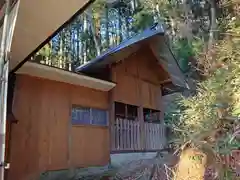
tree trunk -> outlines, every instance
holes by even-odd
[[[60,45],[59,46],[59,50],[60,48],[59,53],[60,57],[59,58],[59,62],[57,66],[59,67],[57,68],[62,68],[63,60],[63,32],[64,31],[60,32],[59,37]]]
[[[160,14],[159,3],[157,2],[155,2],[155,12],[156,10],[155,16],[157,17],[155,17],[158,23],[159,21],[160,23]]]
[[[132,8],[133,12],[134,12],[136,8],[136,4],[135,0],[132,0],[131,3]]]
[[[122,33],[124,33],[120,30],[122,30],[122,24],[121,17],[120,8],[118,11],[118,36],[117,41],[118,39],[117,44],[120,44],[122,41]]]
[[[62,66],[64,66],[62,68],[66,70],[67,55],[67,37],[68,29],[65,29],[64,33],[63,34],[63,62]]]
[[[128,21],[128,17],[125,17],[126,29],[126,39],[130,38],[129,37],[129,33],[130,29],[129,27],[130,25]]]
[[[211,49],[216,40],[217,32],[217,23],[216,8],[216,4],[215,0],[210,0],[211,9],[210,10],[211,22],[210,20],[211,25],[209,34],[208,49],[209,50]]]
[[[66,67],[68,71],[69,71],[73,70],[71,69],[71,65],[74,59],[74,50],[75,44],[73,40],[73,29],[74,31],[73,27],[70,27],[69,30],[69,42],[67,43],[70,43],[68,47],[69,48],[67,54],[68,52],[68,58],[66,64],[67,62],[66,66],[68,67]]]
[[[105,34],[106,32],[105,36],[106,40],[105,38],[106,42],[106,49],[110,48],[109,47],[109,42],[110,44],[109,39],[109,19],[108,8],[106,4],[105,13],[105,26],[106,30]]]
[[[101,50],[97,37],[95,28],[93,18],[92,10],[90,7],[87,13],[88,19],[89,19],[90,27],[92,34],[95,45],[96,50],[97,52],[97,56],[100,56],[101,52]]]
[[[189,11],[191,11],[191,10],[187,1],[188,0],[183,0],[183,4],[184,16],[185,17],[184,24],[185,28],[182,30],[186,31],[182,33],[184,34],[186,39],[187,39],[187,43],[190,44],[191,38],[193,36],[192,34],[191,23],[190,25],[191,19],[189,17]]]
[[[86,63],[87,61],[87,39],[84,39],[83,44],[83,60],[82,64]],[[88,26],[87,21],[87,16],[85,13],[83,16],[84,20],[84,24],[83,29],[84,34],[88,33],[87,32],[87,26],[88,28],[87,24]]]
[[[176,36],[175,27],[176,25],[174,20],[170,15],[171,29],[171,37],[174,38],[172,37]]]
[[[77,47],[76,58],[75,56],[77,63],[76,62],[72,63],[72,65],[76,63],[78,66],[78,64],[80,60],[80,45],[81,39],[80,30],[79,26],[80,22],[77,22],[77,28],[76,29],[77,37],[76,41]]]
[[[50,54],[48,54],[50,61],[50,65],[51,67],[54,63],[53,52],[52,41],[53,40],[49,41],[48,46],[49,44],[49,48],[48,53]]]

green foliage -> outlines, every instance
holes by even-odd
[[[154,21],[153,15],[151,14],[152,13],[146,10],[143,10],[137,13],[133,16],[134,21],[133,24],[133,31],[138,32],[140,32],[144,30],[152,25],[153,25]]]
[[[172,128],[173,132],[172,141],[177,150],[182,150],[187,147],[197,149],[207,155],[207,165],[213,166],[218,173],[219,179],[226,180],[230,180],[235,179],[233,171],[227,167],[223,166],[219,160],[221,155],[231,154],[232,150],[240,149],[239,130],[235,128],[239,125],[240,107],[240,54],[239,50],[240,48],[239,27],[238,20],[233,18],[233,21],[230,21],[228,25],[229,30],[226,32],[231,32],[230,35],[226,33],[223,38],[212,50],[210,56],[205,56],[208,64],[212,70],[204,81],[198,83],[198,87],[195,95],[190,97],[182,97],[172,104],[175,106],[170,106],[170,110],[165,117],[166,124]],[[198,160],[198,158],[192,156],[193,160]]]
[[[234,180],[235,179],[234,174],[234,172],[228,168],[223,168],[222,175],[221,177],[220,175],[220,180]]]
[[[178,60],[181,68],[183,72],[187,72],[189,71],[191,67],[190,66],[191,59],[197,58],[203,50],[204,44],[204,43],[201,39],[197,38],[193,38],[190,42],[187,38],[180,38],[173,42],[173,49]]]
[[[206,47],[209,38],[210,20],[210,6],[208,1],[202,0],[193,1],[157,0],[120,0],[112,1],[96,0],[86,11],[77,17],[72,23],[67,26],[53,38],[50,43],[51,45],[49,52],[49,47],[45,47],[38,52],[45,57],[46,61],[50,61],[51,57],[61,56],[59,59],[71,58],[71,62],[74,64],[82,64],[94,58],[101,53],[112,47],[117,45],[123,41],[151,26],[155,23],[163,23],[167,34],[168,34],[172,43],[173,51],[181,66],[183,71],[191,70],[189,66],[189,59],[195,60],[197,55]],[[216,7],[217,15],[217,22],[221,22],[221,28],[219,28],[219,34],[229,29],[229,22],[232,18],[234,4],[227,1],[229,0],[219,0]],[[227,5],[227,8],[222,7]]]
[[[51,49],[48,43],[47,45],[46,45],[38,51],[38,54],[44,57],[49,57],[51,54]]]
[[[240,116],[240,65],[240,42],[238,36],[231,36],[233,37],[226,36],[214,49],[214,53],[215,61],[211,64],[219,64],[204,82],[199,82],[196,95],[188,98],[182,98],[179,102],[181,109],[181,115],[178,114],[178,120],[171,121],[172,127],[175,131],[175,137],[178,137],[175,142],[180,146],[187,143],[190,145],[212,153],[217,155],[220,154],[225,154],[231,152],[231,150],[236,149],[240,147],[240,143],[234,136],[235,131],[234,127],[239,123],[237,120],[233,121],[230,117],[237,119],[236,116]],[[231,25],[231,32],[237,33],[239,26],[236,26],[236,23],[232,23],[235,25]],[[178,130],[176,132],[176,126]],[[180,138],[183,141],[179,141]]]

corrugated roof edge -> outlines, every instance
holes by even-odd
[[[135,36],[124,41],[118,45],[112,48],[111,48],[101,55],[90,61],[82,65],[81,65],[75,69],[75,72],[80,72],[84,70],[85,70],[98,62],[104,60],[102,59],[121,50],[134,44],[144,40],[152,37],[156,35],[163,34],[164,36],[165,30],[164,32],[163,26],[156,23],[155,25],[145,30],[141,33],[140,33]]]

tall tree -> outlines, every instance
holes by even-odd
[[[97,35],[98,37],[96,29],[94,22],[94,19],[92,11],[92,7],[91,9],[90,7],[86,13],[87,16],[90,24],[89,26],[92,34],[91,34],[94,40],[95,46],[97,52],[97,56],[99,56],[101,53],[101,49],[98,38]]]
[[[207,50],[211,48],[221,33],[226,27],[228,12],[236,12],[231,9],[235,6],[230,6],[229,3],[224,3],[225,0],[166,0],[117,0],[111,1],[97,0],[82,14],[78,17],[52,40],[51,52],[58,62],[59,66],[63,69],[62,62],[65,56],[71,57],[71,63],[78,65],[85,63],[95,57],[100,55],[104,51],[116,45],[149,27],[157,22],[163,24],[170,40],[170,44],[180,63],[187,67],[188,61],[193,61],[195,56],[200,52],[203,47]],[[219,26],[219,22],[225,22],[225,26],[221,25],[221,29],[217,32]],[[63,41],[64,34],[67,34],[67,38]],[[224,8],[221,6],[227,6],[227,10]]]

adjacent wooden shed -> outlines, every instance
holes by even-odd
[[[27,62],[19,71],[16,76],[12,111],[18,123],[11,125],[10,159],[11,167],[8,174],[8,178],[22,180],[33,178],[45,171],[66,169],[76,167],[100,166],[108,164],[110,156],[109,141],[109,131],[107,126],[83,125],[73,125],[71,119],[71,112],[74,105],[106,110],[108,109],[108,90],[114,87],[116,84],[64,71],[30,62]],[[55,74],[59,77],[64,76],[65,82],[50,80],[54,78]],[[32,76],[38,73],[44,74],[47,78],[36,76]],[[73,78],[76,83],[70,83]]]

